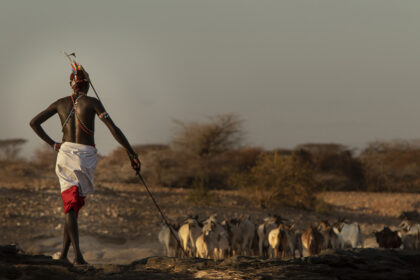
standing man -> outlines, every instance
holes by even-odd
[[[94,120],[96,114],[104,122],[114,137],[126,150],[134,170],[140,172],[141,164],[137,155],[122,132],[114,123],[98,99],[86,96],[89,89],[89,77],[83,67],[74,62],[73,66],[73,72],[70,76],[70,85],[73,90],[73,95],[59,99],[31,120],[30,125],[38,136],[58,152],[56,166],[56,173],[59,179],[65,215],[65,223],[63,239],[63,247],[60,258],[67,261],[67,254],[71,242],[75,255],[74,264],[86,264],[79,247],[79,242],[77,216],[80,209],[84,204],[84,198],[89,194],[94,192],[94,173],[97,162],[97,152],[94,139]],[[40,125],[56,113],[60,116],[63,134],[62,141],[58,143],[51,139]]]

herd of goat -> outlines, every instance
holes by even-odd
[[[335,249],[364,247],[363,235],[359,224],[355,222],[351,223],[342,218],[331,224],[326,220],[311,226],[303,231],[299,231],[294,228],[294,224],[288,224],[286,220],[278,216],[270,216],[265,218],[261,224],[256,224],[248,217],[237,219],[224,220],[219,222],[215,214],[201,222],[195,217],[189,217],[181,226],[169,225],[163,224],[158,236],[167,256],[174,257],[192,257],[222,259],[234,255],[265,256],[275,258],[280,257],[296,257],[296,250],[299,254],[299,257],[303,257],[303,249],[306,249],[307,255],[314,255],[325,249]],[[399,226],[399,231],[393,231],[386,227],[379,232],[373,232],[380,247],[420,250],[420,224],[411,222],[404,219]]]

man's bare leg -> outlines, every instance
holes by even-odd
[[[75,255],[74,263],[77,264],[87,264],[87,263],[84,259],[80,250],[79,243],[78,227],[76,213],[72,210],[70,210],[66,215],[66,221],[67,233],[72,245]]]
[[[68,232],[68,228],[67,223],[66,221],[64,226],[63,241],[63,246],[62,251],[60,256],[60,260],[64,260],[68,261],[67,256],[71,241]]]

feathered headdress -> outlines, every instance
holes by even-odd
[[[69,54],[63,51],[63,54],[66,56],[70,63],[72,68],[72,72],[70,76],[70,83],[72,87],[75,91],[78,91],[81,87],[86,93],[89,88],[89,86],[91,86],[98,100],[101,102],[100,98],[93,85],[88,74],[83,67],[83,66],[76,62],[75,58],[76,56],[74,52]],[[81,85],[80,87],[78,86]]]
[[[70,80],[73,81],[73,79],[76,83],[83,82],[89,82],[89,76],[87,72],[86,72],[81,64],[77,63],[77,62],[75,59],[75,53],[68,54],[65,52],[63,52],[69,60],[70,64],[71,64],[72,72],[70,76]]]

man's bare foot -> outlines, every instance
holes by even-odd
[[[83,258],[83,257],[79,258],[75,258],[73,262],[74,265],[84,265],[88,264]]]
[[[71,263],[70,262],[67,257],[68,256],[59,256],[59,258],[55,259],[58,261],[63,264],[67,265]]]
[[[57,259],[57,260],[65,262],[69,262],[69,261],[67,257],[68,256],[60,255]]]
[[[67,257],[66,257],[61,257],[57,259],[60,261],[70,262],[69,261]]]

